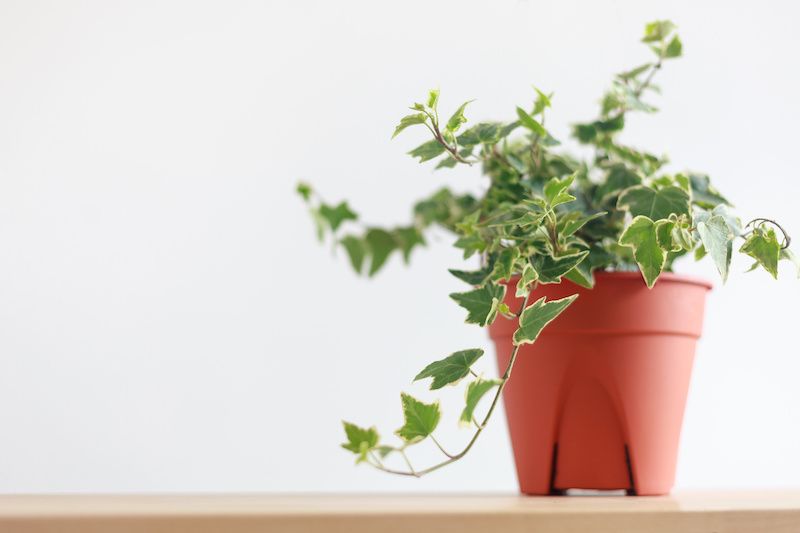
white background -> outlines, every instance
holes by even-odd
[[[315,2],[4,2],[0,3],[0,491],[515,491],[516,483],[505,425],[500,415],[465,461],[422,480],[396,479],[354,465],[340,448],[340,418],[379,426],[386,436],[400,424],[399,390],[432,397],[409,379],[429,361],[468,346],[491,347],[482,330],[463,324],[463,312],[445,296],[462,285],[445,272],[461,262],[442,233],[404,269],[397,257],[376,280],[355,279],[346,262],[315,242],[311,221],[292,189],[298,178],[309,180],[331,201],[346,197],[369,224],[407,222],[412,201],[447,183],[456,189],[479,191],[483,183],[476,168],[434,172],[403,154],[426,137],[415,130],[390,143],[390,132],[407,105],[438,85],[445,113],[467,98],[477,98],[468,115],[472,120],[513,117],[514,106],[530,104],[532,83],[556,93],[549,126],[565,140],[571,123],[593,117],[611,74],[649,60],[649,51],[637,42],[646,20],[671,17],[679,24],[687,57],[668,65],[659,77],[661,114],[633,118],[623,140],[672,156],[673,169],[707,170],[744,216],[775,216],[800,237],[798,150],[800,76],[797,70],[799,8],[792,2],[495,1]],[[796,343],[800,284],[786,264],[778,283],[763,272],[744,274],[748,261],[738,260],[727,286],[722,288],[709,264],[683,264],[679,270],[714,278],[685,419],[677,483],[679,488],[800,486],[800,356]],[[462,391],[446,390],[442,440],[453,449],[468,436],[455,425]],[[421,465],[436,457],[423,446],[415,457]],[[493,373],[491,356],[479,365]]]

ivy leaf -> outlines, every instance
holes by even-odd
[[[325,235],[326,226],[327,222],[321,215],[319,209],[315,208],[310,208],[310,213],[314,222],[316,231],[317,237],[320,242],[323,242]]]
[[[479,270],[473,271],[465,271],[453,269],[447,270],[455,277],[473,286],[482,285],[493,271],[494,267],[493,263],[491,262]]]
[[[676,34],[671,41],[670,41],[665,50],[665,58],[674,58],[682,56],[682,45],[681,41]]]
[[[541,91],[541,90],[534,86],[533,88],[537,94],[537,98],[534,105],[534,109],[532,115],[536,115],[541,113],[544,109],[552,107],[551,100],[553,96],[553,93],[547,94]]]
[[[429,96],[427,106],[432,109],[435,109],[437,106],[440,94],[440,89],[431,89],[429,92]]]
[[[376,228],[372,228],[366,233],[365,240],[371,256],[371,262],[369,272],[369,276],[373,276],[385,263],[390,255],[397,247],[397,242],[392,234],[382,229]]]
[[[532,131],[536,134],[541,137],[547,137],[547,132],[543,126],[523,109],[517,105],[516,110],[521,125]]]
[[[640,75],[650,69],[653,65],[653,63],[645,63],[645,64],[625,72],[618,74],[617,77],[623,80],[627,80],[636,79]]]
[[[455,352],[444,359],[432,363],[425,367],[413,380],[416,381],[430,377],[433,378],[432,382],[430,386],[430,390],[434,390],[439,389],[447,385],[456,383],[468,375],[471,367],[485,352],[481,349],[468,349]]]
[[[504,127],[502,123],[488,122],[476,124],[457,137],[458,145],[465,147],[474,146],[480,144],[495,144],[504,134],[507,135],[514,128],[509,129],[510,125]]]
[[[644,179],[640,173],[630,169],[626,165],[619,163],[610,167],[605,181],[597,188],[595,195],[598,200],[602,201],[611,195],[617,194],[621,191],[633,186],[640,185]]]
[[[397,127],[396,127],[392,136],[392,139],[405,129],[410,126],[420,124],[424,124],[428,118],[426,114],[422,113],[413,114],[403,117]]]
[[[727,280],[732,254],[732,248],[733,236],[725,219],[718,215],[710,217],[706,222],[697,222],[697,230],[704,248],[711,257],[722,278],[723,283]]]
[[[464,250],[463,256],[465,260],[478,252],[483,252],[486,247],[486,242],[476,233],[462,237],[461,237],[454,243],[454,247]]]
[[[584,251],[562,256],[555,258],[547,254],[540,254],[533,257],[532,264],[538,275],[538,281],[543,284],[547,284],[560,283],[561,278],[586,258],[589,253],[588,251]]]
[[[328,224],[333,231],[336,231],[343,222],[347,220],[357,220],[357,214],[352,211],[347,204],[347,202],[342,202],[333,207],[325,204],[322,204],[319,209],[319,214]]]
[[[509,280],[513,274],[515,264],[520,255],[519,249],[515,248],[506,248],[500,252],[496,260],[491,278],[495,281],[504,280]]]
[[[456,132],[467,120],[464,114],[465,109],[467,105],[475,100],[470,100],[463,103],[449,119],[446,125],[446,129],[451,132]]]
[[[466,405],[460,416],[460,423],[470,424],[474,416],[474,412],[478,404],[485,394],[502,383],[500,380],[488,380],[478,379],[469,383],[466,393]]]
[[[421,163],[433,159],[445,152],[444,146],[435,139],[433,139],[411,150],[411,151],[407,153],[413,157],[419,157]]]
[[[692,194],[692,203],[711,210],[720,204],[731,205],[729,201],[716,190],[710,183],[710,178],[706,175],[690,174],[689,177]]]
[[[553,320],[561,314],[579,295],[576,294],[571,296],[557,300],[547,301],[544,296],[526,308],[520,316],[519,323],[519,327],[513,337],[513,343],[517,345],[534,343],[543,329]]]
[[[310,199],[312,194],[312,190],[311,186],[304,182],[299,182],[296,186],[296,191],[306,202]]]
[[[660,220],[655,223],[656,236],[659,246],[667,252],[676,252],[681,250],[681,247],[674,238],[674,231],[676,227],[676,222],[669,220]]]
[[[411,443],[417,442],[422,440],[431,434],[437,426],[441,416],[439,403],[426,404],[405,393],[401,393],[401,399],[405,423],[402,427],[397,430],[396,434],[405,441]]]
[[[517,297],[524,297],[528,292],[528,286],[538,279],[538,274],[531,264],[527,263],[523,269],[521,276],[517,283],[515,295]]]
[[[356,273],[361,273],[363,264],[368,251],[365,242],[358,238],[352,235],[347,235],[340,240],[340,242],[344,247],[348,255],[351,264]]]
[[[747,238],[739,251],[748,255],[756,260],[756,264],[760,265],[772,275],[776,280],[778,273],[777,266],[781,251],[781,245],[778,241],[775,231],[771,228],[766,230],[757,227]]]
[[[590,266],[585,262],[581,262],[567,273],[563,277],[578,285],[590,289],[594,287],[594,277]]]
[[[379,440],[379,435],[375,427],[366,429],[345,421],[343,421],[347,442],[341,444],[343,449],[350,451],[358,456],[357,462],[362,462],[367,460],[367,453],[377,447]]]
[[[647,217],[642,215],[635,217],[619,238],[619,245],[632,247],[635,259],[642,273],[648,288],[652,287],[663,269],[666,261],[666,253],[658,242],[655,223]]]
[[[552,207],[575,200],[576,198],[567,192],[575,177],[575,173],[562,179],[554,177],[546,183],[543,190],[547,203]]]
[[[675,24],[668,20],[659,20],[647,24],[645,28],[645,34],[641,42],[647,43],[661,41],[665,39],[675,28]]]
[[[503,299],[507,288],[503,285],[497,285],[488,283],[482,287],[471,291],[459,293],[454,293],[450,294],[451,298],[468,311],[466,322],[477,324],[483,327],[493,322],[497,314],[498,305]]]
[[[603,216],[607,214],[607,212],[604,211],[584,217],[579,217],[574,219],[568,220],[560,230],[559,234],[565,237],[573,235],[587,223]]]
[[[394,231],[395,238],[403,257],[404,262],[408,264],[412,250],[416,246],[425,246],[425,241],[420,231],[415,227],[410,227],[396,228]]]
[[[670,214],[690,214],[689,194],[678,186],[667,186],[656,190],[648,186],[641,185],[628,188],[621,193],[616,206],[621,209],[627,208],[633,217],[644,216],[652,220],[668,219]]]

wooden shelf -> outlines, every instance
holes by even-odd
[[[713,533],[800,533],[800,491],[784,492],[730,493],[683,493],[667,497],[614,497],[604,496],[526,497],[511,495],[148,495],[0,495],[0,532],[5,533],[101,533],[213,533],[313,533],[317,532],[348,533],[500,532],[571,533]]]

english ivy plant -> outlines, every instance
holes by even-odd
[[[475,429],[463,449],[450,454],[433,435],[442,417],[438,402],[426,404],[405,393],[400,396],[405,423],[396,432],[399,444],[385,444],[374,427],[363,428],[345,421],[346,442],[341,446],[356,455],[356,460],[388,473],[420,477],[458,460],[468,453],[489,421],[513,369],[521,345],[534,343],[541,331],[577,298],[577,294],[561,299],[531,298],[538,285],[560,283],[564,278],[582,287],[593,288],[593,272],[639,270],[648,288],[653,286],[662,272],[671,271],[676,260],[690,254],[697,260],[709,255],[724,282],[728,276],[734,247],[754,261],[751,270],[761,267],[777,279],[779,261],[788,260],[800,267],[789,249],[790,237],[776,221],[759,217],[744,225],[731,210],[731,205],[703,173],[663,171],[666,158],[620,143],[618,136],[631,112],[653,113],[657,109],[645,100],[656,88],[651,81],[666,62],[682,55],[682,44],[671,21],[657,21],[646,25],[643,41],[654,52],[653,60],[616,76],[602,99],[598,118],[572,127],[576,141],[593,148],[594,158],[584,162],[558,149],[559,143],[544,126],[553,95],[536,89],[532,104],[517,107],[512,121],[482,122],[466,127],[469,101],[460,105],[446,121],[439,117],[439,90],[431,90],[425,100],[413,104],[394,130],[393,138],[409,127],[426,128],[432,138],[408,153],[421,162],[435,160],[437,169],[480,164],[489,184],[481,198],[443,188],[414,206],[412,223],[394,228],[364,227],[347,203],[329,204],[304,182],[296,189],[309,205],[320,239],[328,238],[346,251],[355,272],[373,277],[396,251],[408,262],[414,248],[425,244],[425,232],[435,225],[453,233],[465,259],[477,254],[481,261],[478,270],[449,270],[470,287],[449,296],[466,311],[466,322],[485,327],[500,319],[518,320],[509,363],[499,380],[481,377],[471,368],[485,352],[478,348],[460,350],[423,368],[413,380],[429,380],[432,391],[467,380],[464,407],[458,421]],[[406,450],[429,438],[443,452],[444,460],[425,468],[414,468]],[[503,303],[507,290],[524,300],[519,309],[510,309]],[[393,468],[386,461],[391,453],[401,456],[405,468]],[[479,402],[491,393],[491,400],[482,417],[476,414]],[[348,225],[358,231],[340,232]]]

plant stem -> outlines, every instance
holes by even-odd
[[[781,249],[785,249],[788,248],[791,242],[791,238],[784,228],[777,222],[771,219],[759,217],[750,221],[745,227],[746,228],[758,222],[764,223],[765,222],[769,223],[773,225],[779,229],[783,235],[784,239]]]

